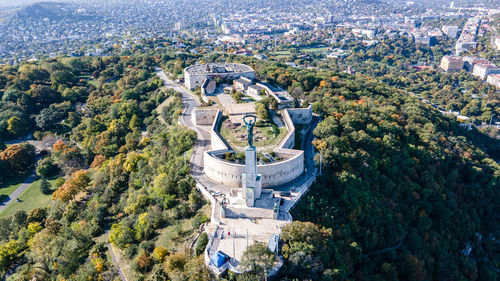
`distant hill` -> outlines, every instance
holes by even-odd
[[[70,5],[65,3],[47,2],[40,2],[20,7],[15,9],[7,10],[0,14],[0,19],[4,20],[17,18],[18,19],[41,18],[47,18],[55,20],[71,16],[75,8]]]
[[[64,4],[49,2],[43,2],[41,3],[37,3],[26,6],[21,9],[15,13],[15,17],[22,18],[57,18],[62,17]]]

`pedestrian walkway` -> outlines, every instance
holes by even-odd
[[[2,211],[9,205],[16,201],[17,198],[34,182],[37,177],[35,173],[35,171],[33,171],[31,175],[15,190],[9,195],[9,199],[8,200],[1,203],[0,204],[0,212]]]

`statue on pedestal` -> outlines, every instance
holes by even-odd
[[[246,205],[249,207],[253,207],[256,199],[260,198],[262,188],[261,175],[257,173],[257,162],[256,149],[253,145],[253,129],[256,123],[257,116],[253,115],[246,115],[243,117],[243,121],[247,129],[248,146],[245,149],[245,171],[242,175],[242,186],[244,190],[243,194],[246,201]]]
[[[248,145],[250,148],[255,148],[253,145],[253,129],[255,125],[257,117],[254,115],[246,115],[243,117],[243,121],[247,129],[247,133]]]

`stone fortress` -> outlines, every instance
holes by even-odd
[[[295,124],[309,124],[312,117],[312,107],[301,109],[287,109],[283,111],[283,115],[287,132],[285,136],[279,143],[273,151],[279,158],[284,160],[271,163],[257,165],[257,172],[262,175],[262,187],[268,188],[290,182],[299,176],[304,172],[304,151],[292,149],[295,145],[295,128],[293,120],[295,120]],[[216,182],[228,186],[236,188],[241,187],[241,176],[245,169],[245,165],[227,161],[218,156],[223,155],[228,152],[234,152],[220,134],[217,129],[220,125],[222,114],[221,110],[217,110],[214,120],[211,132],[211,136],[212,150],[209,150],[204,153],[204,164],[206,176]],[[196,110],[199,111],[208,111],[206,110]],[[203,114],[198,115],[203,117]]]
[[[184,71],[184,75],[185,87],[190,90],[191,90],[197,87],[201,87],[205,82],[217,77],[228,79],[237,79],[241,77],[245,77],[251,79],[255,78],[255,73],[253,69],[246,65],[235,63],[212,63],[208,64],[198,64],[188,67]]]
[[[238,265],[245,250],[252,242],[266,242],[269,249],[279,255],[279,237],[282,227],[292,220],[289,210],[309,188],[316,175],[316,169],[313,163],[312,131],[318,119],[313,117],[312,106],[305,108],[292,108],[293,99],[286,91],[255,79],[255,72],[249,66],[233,63],[196,64],[184,70],[184,87],[190,90],[199,88],[201,92],[201,99],[216,105],[194,108],[188,117],[199,136],[200,145],[204,147],[194,164],[201,167],[195,176],[197,186],[212,203],[212,221],[215,225],[208,230],[210,239],[204,254],[205,262],[212,272],[219,276],[228,270],[241,274]],[[277,103],[276,109],[270,111],[270,119],[257,125],[260,120],[256,116],[256,102],[265,98],[275,99]],[[264,128],[278,128],[279,133],[267,133],[267,142],[263,142]],[[277,272],[283,263],[280,258],[272,272]],[[234,97],[237,92],[240,98],[237,102]]]
[[[273,149],[274,154],[279,160],[268,163],[261,163],[256,165],[256,173],[260,175],[260,183],[263,188],[270,188],[291,182],[304,173],[304,151],[294,149],[296,136],[295,124],[306,125],[312,122],[312,106],[305,108],[289,108],[292,104],[292,99],[285,91],[280,89],[276,90],[264,83],[253,84],[253,79],[233,73],[230,76],[226,76],[225,80],[232,80],[234,89],[242,91],[255,99],[263,98],[259,96],[260,90],[264,90],[266,96],[276,99],[281,110],[281,117],[287,132],[281,141]],[[225,160],[222,155],[235,152],[221,135],[219,131],[224,111],[228,111],[227,115],[231,118],[231,109],[236,105],[243,107],[247,106],[248,111],[242,109],[240,115],[253,114],[252,102],[236,104],[222,100],[225,99],[232,99],[228,94],[221,94],[211,97],[219,100],[223,108],[197,108],[192,115],[193,123],[199,125],[211,125],[211,150],[204,151],[204,173],[211,180],[222,185],[233,188],[233,195],[240,192],[243,197],[247,198],[244,188],[244,174],[249,171],[247,165]],[[254,73],[250,67],[238,64],[216,64],[216,68],[229,69],[238,65],[240,70],[246,70],[243,74]],[[192,79],[191,72],[192,67],[188,67],[185,72],[185,85],[195,85],[187,80]],[[207,64],[198,64],[195,69],[207,69],[215,66]],[[260,89],[258,94],[252,93],[254,88]],[[254,206],[253,202],[247,202],[247,206]],[[203,79],[211,79],[210,75]],[[255,199],[261,197],[256,195]]]

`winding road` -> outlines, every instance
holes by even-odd
[[[189,91],[167,77],[161,68],[156,68],[156,75],[164,81],[164,86],[181,94],[181,98],[183,106],[182,114],[179,118],[179,123],[197,133],[197,138],[194,145],[190,161],[191,167],[191,174],[199,185],[201,189],[205,190],[222,192],[225,194],[230,194],[230,188],[221,184],[211,181],[204,175],[203,162],[204,151],[209,150],[211,143],[211,126],[207,126],[195,125],[192,120],[193,110],[200,105],[199,99]],[[284,190],[289,191],[291,187],[296,188],[298,195],[292,200],[284,200],[282,218],[280,221],[292,221],[289,211],[308,189],[316,175],[316,170],[314,158],[314,147],[312,144],[313,134],[312,132],[320,120],[319,116],[313,116],[313,119],[302,141],[304,150],[305,166],[305,173],[291,182],[272,188],[276,191]],[[212,213],[212,221],[221,221],[220,214],[220,205],[212,201],[213,206]],[[274,229],[276,222],[266,222]],[[228,220],[220,223],[224,225],[229,224]],[[251,223],[244,220],[242,223]],[[266,239],[260,239],[267,241],[268,238],[266,234]],[[213,243],[217,244],[217,238]],[[212,200],[217,201],[217,199]]]
[[[183,109],[182,114],[179,119],[180,123],[190,129],[194,130],[198,136],[195,142],[192,155],[190,160],[191,164],[191,175],[199,180],[203,177],[203,152],[209,148],[210,142],[210,133],[206,130],[198,127],[194,125],[191,118],[193,110],[200,105],[199,99],[190,92],[167,77],[161,68],[156,67],[156,73],[164,82],[164,86],[177,92],[181,93],[181,97],[183,105]]]

